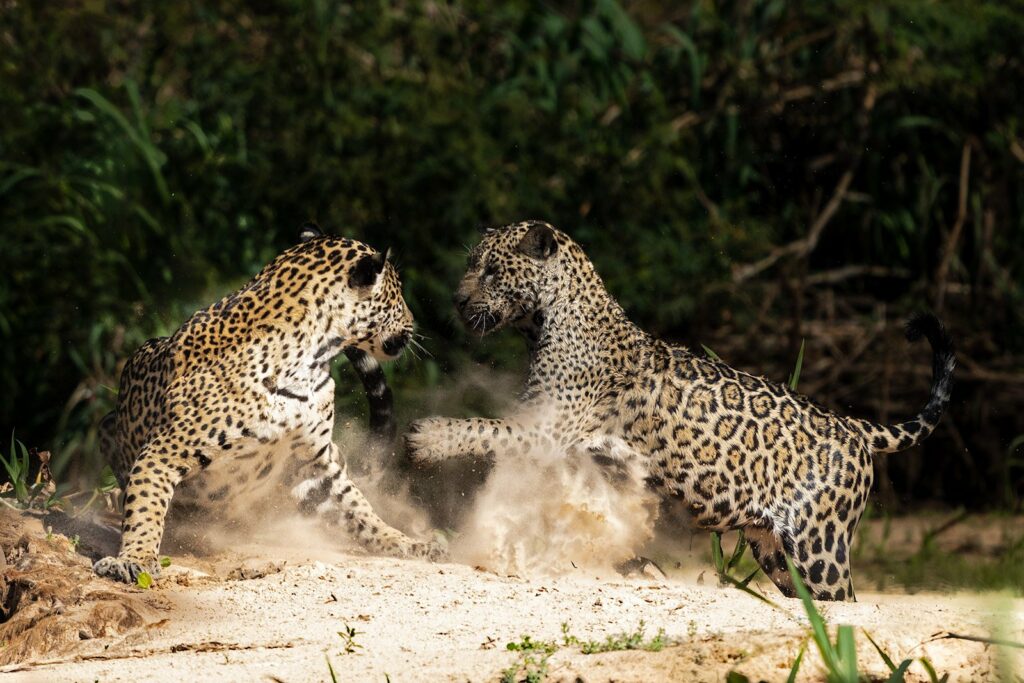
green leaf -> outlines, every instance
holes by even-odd
[[[721,361],[721,358],[711,349],[707,345],[701,344],[702,348],[707,356],[713,360]]]
[[[171,557],[165,556],[161,558],[159,563],[162,568],[168,568],[171,564]]]
[[[42,175],[38,169],[25,167],[20,169],[9,175],[0,182],[0,195],[7,193],[11,188],[23,180],[32,177]]]
[[[905,659],[900,664],[892,673],[886,683],[904,683],[905,679],[905,673],[914,660],[911,659]]]
[[[672,24],[665,24],[662,28],[666,33],[679,43],[680,49],[688,55],[690,64],[690,78],[691,82],[690,105],[694,110],[700,105],[701,81],[703,74],[704,62],[695,43],[691,37]]]
[[[742,529],[738,532],[739,536],[731,557],[727,565],[728,569],[732,569],[735,568],[742,558],[745,552],[747,546],[744,532]]]
[[[795,391],[797,388],[801,372],[804,354],[805,340],[802,340],[794,370],[790,376],[788,382],[789,388]]]
[[[721,535],[717,532],[711,532],[711,546],[714,566],[717,572],[720,576],[724,575],[725,571],[724,556],[721,544]]]
[[[152,586],[153,582],[152,576],[147,572],[141,572],[138,576],[136,582],[137,586],[143,589],[148,589]]]
[[[921,657],[919,660],[928,673],[931,683],[944,683],[948,680],[949,676],[947,673],[940,678],[931,662],[925,657]]]
[[[148,140],[148,133],[143,123],[141,132],[135,129],[128,120],[114,104],[96,90],[89,88],[79,88],[74,91],[76,95],[89,101],[96,109],[105,114],[121,129],[139,152],[150,171],[157,189],[165,204],[169,202],[170,194],[164,177],[160,168],[166,161],[166,156]],[[133,103],[137,108],[137,91],[134,91]],[[129,87],[129,96],[133,96],[133,89]],[[141,116],[140,110],[136,109],[137,118]]]
[[[646,50],[646,43],[641,30],[620,4],[614,0],[603,0],[599,5],[609,20],[618,40],[619,45],[628,58],[639,61],[643,58]]]

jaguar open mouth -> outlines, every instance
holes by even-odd
[[[406,330],[396,335],[390,337],[385,340],[382,345],[382,349],[385,354],[391,357],[395,357],[401,354],[401,353],[411,338],[411,334]]]

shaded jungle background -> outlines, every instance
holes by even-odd
[[[915,309],[932,309],[946,321],[958,344],[960,364],[952,407],[932,439],[910,452],[879,460],[876,502],[891,513],[935,505],[1019,512],[1024,498],[1024,105],[1024,3],[822,1],[489,3],[469,1],[347,4],[321,1],[136,3],[96,0],[49,3],[2,0],[0,18],[0,433],[53,453],[53,469],[65,481],[88,479],[99,470],[96,422],[114,403],[119,365],[143,339],[173,331],[192,311],[236,287],[293,240],[304,220],[392,251],[431,358],[405,360],[388,370],[405,420],[439,407],[466,414],[492,410],[485,382],[453,384],[470,367],[515,374],[525,363],[523,344],[510,333],[476,341],[455,321],[449,300],[479,225],[547,218],[580,241],[633,319],[654,334],[713,351],[739,368],[785,381],[805,340],[800,389],[836,410],[887,421],[914,413],[924,403],[931,374],[928,350],[903,341],[900,322]],[[346,410],[358,415],[363,399],[347,375],[338,389]]]

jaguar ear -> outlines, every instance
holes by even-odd
[[[323,236],[323,232],[317,224],[313,222],[305,222],[301,228],[299,234],[299,242],[305,242]]]
[[[377,253],[362,256],[350,270],[348,281],[349,286],[353,288],[359,288],[373,286],[382,272],[387,258],[387,254]]]
[[[515,248],[520,252],[534,259],[545,260],[549,258],[556,252],[558,247],[554,230],[549,224],[541,222],[533,222],[527,232]]]

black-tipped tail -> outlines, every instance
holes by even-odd
[[[915,418],[895,425],[887,426],[863,420],[858,420],[876,453],[889,453],[903,450],[919,443],[933,431],[947,406],[951,395],[955,365],[955,352],[952,339],[936,316],[928,313],[917,313],[906,322],[906,338],[913,343],[923,337],[928,339],[933,351],[933,380],[928,401],[922,410]]]
[[[373,437],[390,443],[396,438],[396,426],[394,420],[392,393],[380,364],[370,354],[355,348],[346,348],[345,353],[363,384],[369,407],[369,427]]]

